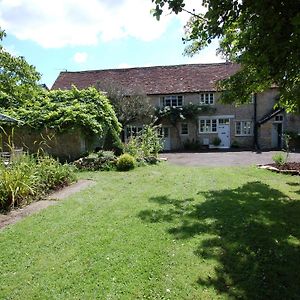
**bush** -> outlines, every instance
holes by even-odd
[[[232,148],[239,148],[240,146],[238,142],[239,141],[233,140],[232,144],[231,145]]]
[[[126,171],[130,170],[134,168],[136,163],[135,158],[131,155],[127,153],[125,153],[118,158],[116,166],[118,171]]]
[[[158,157],[158,153],[163,149],[163,145],[161,137],[159,136],[158,127],[156,126],[145,126],[142,132],[135,137],[132,137],[129,142],[125,146],[125,152],[131,155],[137,160],[146,162],[148,158],[152,158],[149,160],[153,161],[152,157]]]
[[[14,207],[22,205],[41,198],[50,190],[63,186],[75,180],[74,172],[70,166],[61,164],[57,161],[47,156],[35,158],[35,157],[26,154],[13,161],[10,165],[6,166],[2,163],[0,166],[0,210],[7,210]]]
[[[275,153],[277,154],[273,155],[272,159],[277,166],[281,166],[285,164],[286,163],[286,159],[282,153]]]
[[[215,137],[212,142],[213,145],[215,146],[219,146],[221,143],[221,139],[219,137]]]
[[[184,145],[183,145],[185,150],[193,151],[198,150],[201,148],[201,145],[199,141],[198,140],[194,140],[194,138],[191,142],[188,138],[184,143]]]
[[[73,163],[79,170],[101,171],[105,171],[114,170],[116,166],[117,159],[113,152],[111,151],[99,151],[98,153],[94,153],[89,155],[90,156],[84,157],[79,159]]]

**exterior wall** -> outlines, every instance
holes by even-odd
[[[15,128],[12,133],[11,129],[6,128],[6,132],[13,137],[13,142],[15,147],[23,147],[24,151],[28,151],[30,153],[36,153],[39,151],[44,151],[52,156],[57,157],[61,160],[66,160],[71,161],[76,159],[88,151],[94,150],[96,146],[101,146],[102,141],[94,137],[86,137],[80,128],[71,129],[62,133],[58,133],[53,130],[44,130],[40,131],[25,127]],[[5,147],[8,139],[3,136],[3,146]]]
[[[231,116],[230,123],[230,144],[234,143],[239,145],[241,147],[246,147],[248,148],[253,146],[253,136],[235,136],[235,121],[253,121],[254,111],[253,104],[246,104],[238,106],[227,104],[222,104],[218,101],[220,94],[215,92],[214,105],[210,105],[215,111],[199,114],[199,117],[205,118],[223,116]],[[186,120],[181,123],[188,123],[189,131],[188,137],[180,135],[180,121],[175,128],[170,124],[163,122],[163,126],[169,126],[171,135],[171,149],[174,150],[183,148],[184,144],[187,140],[192,141],[197,141],[203,146],[205,139],[208,139],[210,144],[218,135],[218,133],[199,133],[199,121]],[[200,105],[200,93],[183,94],[183,105],[191,104]],[[160,98],[165,95],[157,95],[153,96],[149,96],[150,102],[153,106],[157,107],[160,106]]]
[[[218,137],[218,133],[199,133],[199,118],[206,119],[212,118],[217,119],[222,117],[226,118],[230,117],[230,145],[238,146],[242,148],[254,148],[254,136],[253,132],[254,128],[254,104],[252,103],[237,106],[230,104],[221,104],[218,100],[220,96],[220,93],[214,93],[214,104],[209,106],[215,109],[210,112],[199,114],[198,121],[184,120],[176,125],[176,127],[173,126],[165,120],[162,121],[162,126],[169,128],[170,138],[170,148],[173,150],[183,149],[185,142],[198,142],[203,146],[208,139],[209,144],[211,145],[214,139]],[[257,95],[257,116],[256,120],[258,121],[264,118],[273,110],[278,92],[277,89],[270,89]],[[273,117],[272,119],[261,125],[258,129],[258,144],[261,149],[269,149],[274,147],[274,129],[277,123]],[[300,134],[300,115],[284,114],[284,119],[282,125],[283,132],[288,131],[292,131]],[[252,134],[248,136],[236,136],[236,121],[252,121]],[[200,105],[200,93],[190,93],[188,94],[179,94],[183,96],[183,105],[192,104]],[[161,107],[160,98],[167,95],[150,95],[149,100],[153,107]],[[180,135],[181,123],[187,123],[189,131],[188,135]]]

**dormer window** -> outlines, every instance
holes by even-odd
[[[165,106],[172,107],[182,107],[183,105],[183,96],[181,95],[167,95],[169,96],[164,96],[160,98],[160,102],[162,107],[167,107]]]
[[[201,93],[200,96],[200,104],[203,105],[214,105],[214,93]]]

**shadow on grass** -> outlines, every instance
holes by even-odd
[[[191,198],[183,200],[171,199],[166,196],[151,198],[150,201],[162,205],[159,209],[141,211],[139,217],[146,222],[170,222],[170,227],[167,231],[178,239],[190,239],[196,236],[202,236],[201,241],[194,252],[199,258],[216,261],[218,266],[215,270],[215,276],[210,277],[206,274],[199,274],[198,284],[216,289],[219,293],[223,293],[234,298],[249,299],[300,299],[300,201],[293,201],[279,191],[271,188],[267,185],[260,182],[250,182],[236,189],[221,190],[197,193],[204,196],[205,202],[197,203]]]

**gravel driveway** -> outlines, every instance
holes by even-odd
[[[280,151],[251,152],[253,151],[236,151],[232,152],[216,152],[194,153],[164,153],[159,156],[164,157],[172,164],[187,166],[206,166],[210,167],[225,166],[247,166],[251,165],[272,163],[272,156]],[[300,161],[300,153],[291,153],[288,161]]]

